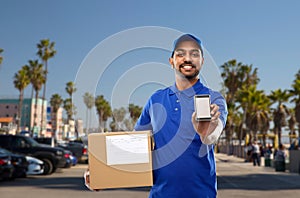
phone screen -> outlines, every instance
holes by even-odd
[[[210,96],[208,95],[196,95],[195,98],[195,104],[196,120],[201,121],[206,121],[211,119],[210,108]]]

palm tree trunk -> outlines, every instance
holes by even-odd
[[[86,134],[88,134],[88,113],[89,109],[87,107],[86,112]]]
[[[42,110],[41,117],[42,115],[41,120],[41,127],[40,132],[41,134],[44,126],[44,115],[43,117],[44,113],[44,104],[46,92],[47,75],[48,71],[47,65],[47,61],[45,61],[45,82],[43,87],[43,91],[42,104]]]
[[[100,111],[99,120],[99,124],[100,132],[103,132],[104,131],[102,127],[103,119],[103,114],[105,113],[101,112]]]
[[[57,129],[56,131],[57,127],[57,111],[55,112],[53,112],[55,116],[54,117],[53,119],[51,115],[52,122],[51,120],[52,128],[52,132],[51,136],[55,139],[58,137],[56,137],[56,133]]]
[[[278,130],[278,145],[282,144],[281,143],[281,135],[282,133],[281,129],[281,125]]]
[[[45,101],[43,97],[42,99],[42,103],[41,116],[41,120],[40,127],[41,125],[40,129],[40,133],[42,133],[45,126],[44,121],[44,101]]]
[[[89,116],[89,128],[91,128],[91,124],[92,112],[90,107],[89,111],[90,115]]]
[[[21,126],[20,128],[21,125],[22,111],[23,95],[23,90],[21,90],[20,93],[19,99],[19,103],[18,118],[17,133],[18,135],[20,131]]]
[[[103,120],[104,127],[104,131],[107,131],[107,120],[105,120],[104,122]]]
[[[246,114],[248,106],[248,104],[246,104],[244,109],[243,110],[244,114],[243,112],[241,127],[240,135],[239,140],[241,146],[241,144],[242,140],[244,136],[244,129],[245,127],[243,126],[246,126]]]
[[[31,94],[31,98],[33,98],[34,94],[34,89],[32,85]]]
[[[37,127],[37,111],[38,97],[38,91],[36,91],[35,101],[34,110],[34,129],[38,128]],[[40,134],[37,135],[40,136]]]

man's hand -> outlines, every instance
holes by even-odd
[[[84,177],[85,185],[88,189],[93,190],[91,189],[89,183],[90,185],[90,179],[89,178],[90,174],[89,173],[89,169],[87,169],[84,173]]]
[[[86,186],[89,190],[96,191],[100,191],[97,189],[92,189],[90,186],[90,176],[89,169],[87,169],[84,174],[85,187]]]
[[[192,116],[192,121],[194,128],[196,131],[200,136],[202,141],[205,142],[205,141],[210,134],[215,130],[218,125],[218,121],[220,114],[219,110],[219,106],[215,104],[211,104],[210,109],[211,107],[211,120],[209,121],[196,121],[196,113],[194,112]]]

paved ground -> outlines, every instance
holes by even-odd
[[[250,163],[245,163],[243,159],[218,153],[216,155],[218,183],[218,198],[265,198],[296,198],[300,197],[300,175],[298,174],[286,172],[275,172],[274,168],[261,166],[262,167],[255,167]],[[81,164],[68,169],[63,169],[51,175],[45,176],[32,176],[22,179],[17,179],[14,181],[6,181],[0,182],[0,197],[3,198],[41,198],[39,197],[48,198],[58,197],[61,198],[75,198],[79,197],[92,198],[148,198],[149,187],[122,189],[103,190],[98,192],[89,191],[83,184],[83,173],[88,166],[84,164]]]
[[[298,174],[286,172],[277,172],[271,167],[259,166],[261,167],[256,166],[254,167],[252,163],[245,163],[243,159],[230,156],[223,154],[216,154],[217,165],[218,185],[218,197],[220,198],[239,197],[243,198],[258,197],[266,197],[270,196],[273,198],[280,198],[285,197],[289,198],[300,197],[300,175]]]

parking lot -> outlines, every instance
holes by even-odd
[[[300,193],[300,175],[287,172],[276,172],[272,167],[255,167],[250,163],[245,163],[243,159],[233,157],[222,154],[216,154],[218,185],[218,198],[230,198],[234,197],[241,198],[252,198],[263,197],[282,198],[280,197],[298,198]],[[30,176],[26,178],[19,178],[12,181],[4,181],[0,182],[0,190],[1,198],[36,198],[42,197],[45,198],[59,197],[64,198],[75,197],[120,198],[144,198],[148,197],[149,187],[104,190],[97,192],[89,191],[84,185],[83,174],[88,165],[86,164],[76,164],[78,165],[65,169],[58,169],[53,175],[46,175]]]

